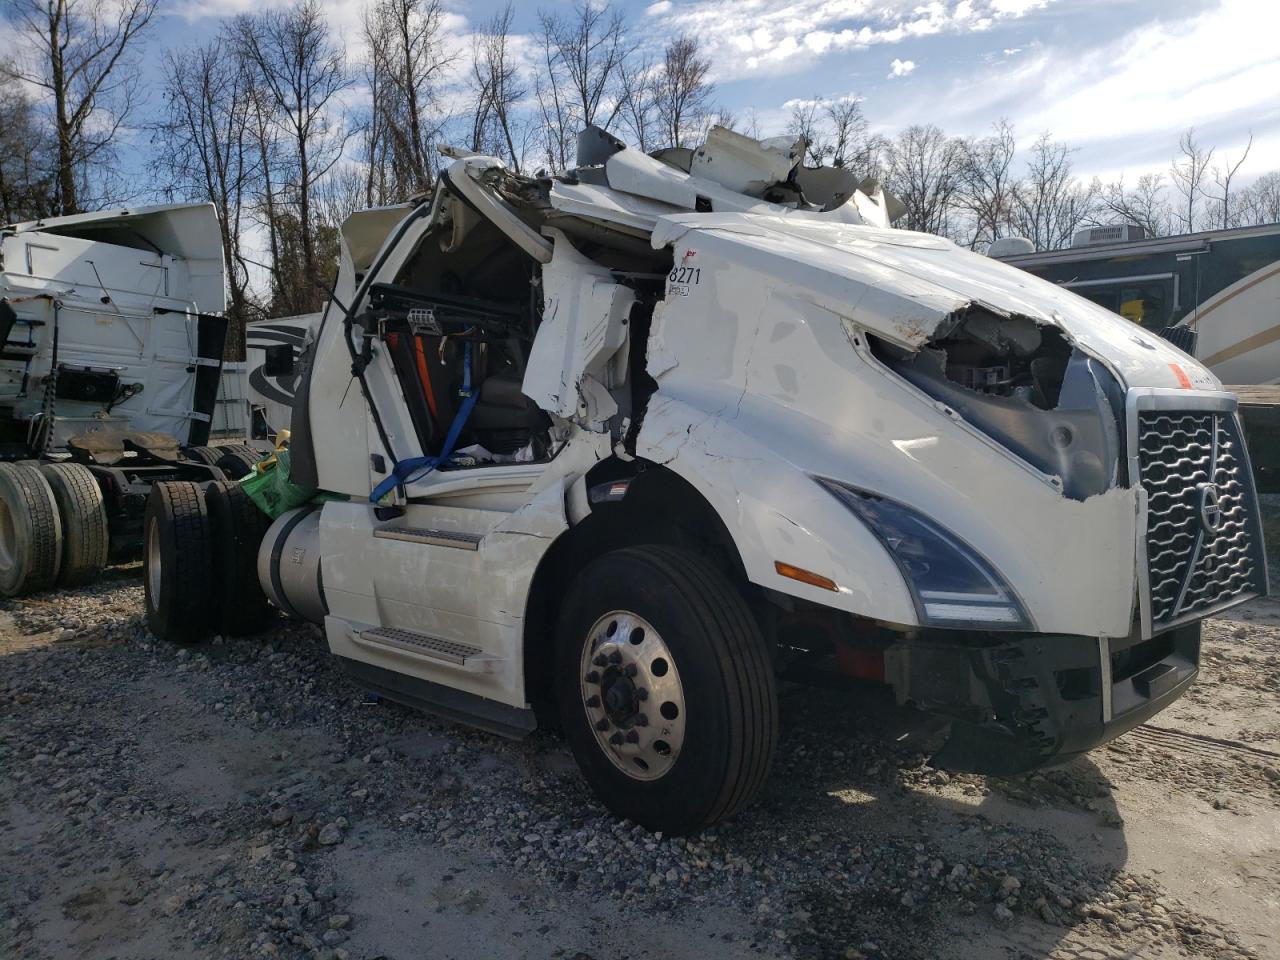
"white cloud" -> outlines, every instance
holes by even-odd
[[[876,119],[890,131],[924,119],[943,124],[950,133],[972,135],[984,134],[995,117],[1009,116],[1026,142],[1041,131],[1050,131],[1055,139],[1079,147],[1081,157],[1089,157],[1090,172],[1114,173],[1125,167],[1167,168],[1180,132],[1195,124],[1208,146],[1215,143],[1237,156],[1249,128],[1258,135],[1246,167],[1255,171],[1280,165],[1280,137],[1273,133],[1280,121],[1280,61],[1275,52],[1275,30],[1262,28],[1269,17],[1274,25],[1280,18],[1272,11],[1259,20],[1257,0],[1216,0],[1193,17],[1155,20],[1099,43],[1092,37],[1074,37],[1058,46],[1029,43],[1016,58],[992,62],[987,69],[971,74],[961,88],[931,87],[916,82],[909,98],[898,99]]]
[[[656,16],[668,13],[673,9],[673,3],[669,0],[658,0],[658,2],[653,3],[646,8],[645,13],[648,16]]]
[[[673,32],[686,32],[699,38],[712,62],[716,81],[723,82],[753,77],[786,75],[810,69],[817,60],[843,52],[864,50],[879,43],[889,45],[929,36],[975,32],[989,29],[997,19],[1018,18],[1053,1],[1049,0],[911,0],[693,0],[671,9],[666,20]]]
[[[916,64],[910,60],[903,60],[896,58],[891,63],[891,70],[886,78],[891,79],[906,76],[916,69]]]
[[[992,0],[991,6],[994,13],[998,16],[1018,17],[1037,9],[1043,8],[1049,0]]]

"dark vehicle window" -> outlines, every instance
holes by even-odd
[[[1166,283],[1157,281],[1134,284],[1120,283],[1114,286],[1088,287],[1076,291],[1089,300],[1146,328],[1155,330],[1168,324],[1169,306]]]
[[[1118,299],[1115,291],[1111,290],[1095,288],[1087,288],[1078,292],[1083,296],[1091,301],[1113,312],[1118,312]]]

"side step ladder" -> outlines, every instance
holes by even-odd
[[[473,551],[477,551],[483,535],[462,532],[420,528],[392,526],[384,526],[374,530],[374,538],[388,539],[441,546]]]
[[[474,646],[394,627],[378,627],[356,632],[354,637],[365,644],[394,649],[456,667],[469,672],[488,672],[501,658],[493,656]]]

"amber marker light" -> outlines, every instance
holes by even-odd
[[[839,588],[835,582],[829,578],[805,569],[779,561],[775,561],[775,570],[779,575],[830,591],[837,592]]]

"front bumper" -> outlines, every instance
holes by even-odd
[[[1197,622],[1142,640],[1140,629],[1123,639],[1039,634],[990,643],[965,644],[945,639],[918,639],[896,645],[885,653],[886,679],[894,686],[900,701],[951,719],[950,735],[931,761],[942,769],[1006,776],[1061,762],[1111,740],[1158,713],[1184,693],[1198,674],[1201,625]]]

